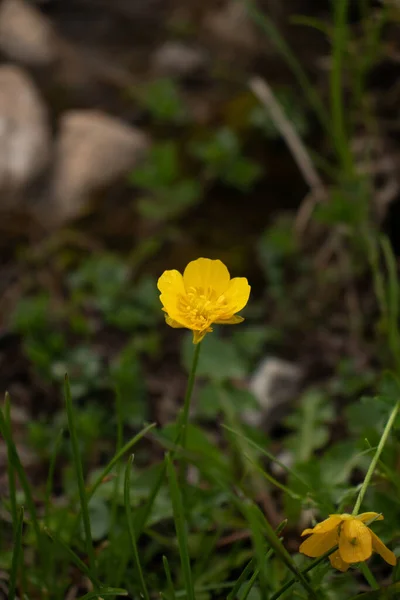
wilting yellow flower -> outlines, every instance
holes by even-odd
[[[352,563],[362,562],[370,558],[373,551],[377,552],[387,562],[392,566],[396,565],[396,558],[393,552],[388,549],[379,538],[365,523],[373,519],[382,520],[383,516],[372,511],[355,516],[348,514],[334,514],[311,529],[304,530],[301,535],[313,534],[301,544],[299,551],[310,557],[319,557],[338,544],[338,549],[329,556],[332,566],[341,571],[346,571]]]
[[[160,299],[166,314],[166,323],[175,328],[187,328],[193,331],[193,343],[201,342],[205,334],[212,331],[211,324],[236,324],[242,322],[243,318],[235,314],[248,303],[250,287],[246,278],[231,278],[227,267],[219,260],[213,260],[205,258],[200,258],[189,263],[182,274],[176,270],[165,271],[158,280],[158,288],[161,292]]]

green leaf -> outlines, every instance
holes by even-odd
[[[143,106],[147,109],[153,118],[158,121],[164,123],[183,123],[187,118],[188,114],[185,106],[181,98],[179,90],[177,86],[172,79],[166,78],[162,78],[152,81],[146,85],[139,96],[139,100]]]
[[[289,428],[293,428],[297,431],[289,437],[287,441],[287,446],[293,450],[297,463],[306,462],[312,455],[315,450],[320,448],[326,444],[329,438],[329,429],[326,425],[332,421],[334,417],[334,411],[326,396],[317,390],[309,390],[301,399],[299,410],[285,419],[285,423]]]

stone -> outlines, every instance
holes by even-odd
[[[32,80],[20,67],[5,65],[0,67],[0,186],[1,208],[5,208],[6,199],[14,198],[45,169],[49,161],[51,150],[51,135],[47,109]]]
[[[244,4],[235,0],[231,0],[224,5],[210,12],[206,16],[203,25],[204,29],[217,41],[230,48],[236,53],[239,50],[252,52],[258,49],[260,44],[255,26],[249,18],[246,8]]]
[[[303,375],[302,370],[296,365],[278,358],[272,357],[267,357],[261,363],[256,371],[249,380],[249,389],[258,401],[259,406],[259,410],[246,411],[243,415],[243,420],[250,425],[257,426],[263,424],[267,429],[271,429],[280,419],[299,395],[301,382]]]
[[[61,117],[60,129],[56,146],[55,163],[50,197],[53,204],[52,219],[62,222],[85,214],[93,194],[123,178],[132,171],[149,147],[148,137],[140,130],[100,111],[94,110],[70,110]]]
[[[24,0],[3,0],[0,4],[0,49],[8,58],[29,66],[46,66],[53,63],[57,59],[59,47],[57,35],[50,21],[34,6]]]
[[[156,50],[151,59],[151,67],[154,74],[159,76],[174,77],[186,77],[194,74],[204,68],[207,63],[207,58],[206,54],[201,48],[190,46],[181,42],[167,41]]]

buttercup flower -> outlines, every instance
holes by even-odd
[[[187,328],[193,331],[193,343],[198,343],[204,338],[205,334],[212,331],[211,324],[236,324],[242,322],[243,318],[236,313],[245,307],[249,299],[250,287],[246,278],[240,277],[231,279],[227,267],[219,260],[213,260],[205,258],[200,258],[189,263],[182,274],[176,270],[165,271],[158,280],[158,288],[161,292],[160,299],[166,314],[166,323],[175,328]]]
[[[372,511],[355,516],[348,514],[334,514],[311,529],[307,529],[302,532],[302,536],[312,534],[300,546],[299,551],[310,557],[319,557],[338,544],[338,549],[329,556],[330,561],[332,566],[341,571],[346,571],[352,563],[362,562],[370,558],[373,551],[377,552],[388,563],[392,566],[396,565],[396,558],[393,552],[388,549],[379,538],[365,523],[373,519],[382,520],[383,516]]]

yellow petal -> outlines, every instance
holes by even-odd
[[[197,344],[202,341],[206,334],[213,331],[210,327],[206,329],[201,331],[193,331],[193,344]]]
[[[395,567],[397,561],[396,557],[392,551],[387,548],[376,534],[371,530],[370,531],[372,542],[372,546],[373,550],[379,554],[386,562]]]
[[[238,315],[235,315],[231,317],[226,319],[222,319],[214,321],[214,323],[219,324],[238,324],[244,321],[244,318]]]
[[[238,312],[244,308],[248,302],[251,289],[247,279],[243,277],[238,277],[232,279],[228,287],[224,293],[224,297],[226,302],[226,312],[231,312],[231,314]]]
[[[183,276],[184,285],[187,291],[191,288],[200,288],[205,293],[209,290],[214,290],[216,298],[222,295],[229,286],[230,276],[228,269],[220,260],[213,260],[205,258],[200,258],[189,263],[185,269]]]
[[[340,555],[339,550],[334,551],[331,555],[330,553],[329,559],[332,566],[332,567],[337,569],[341,571],[342,572],[346,572],[349,568],[350,565],[344,561],[343,560]]]
[[[165,320],[168,325],[173,328],[185,328],[186,326],[173,319],[167,315],[166,314]]]
[[[382,520],[384,519],[383,515],[380,514],[375,512],[368,512],[360,514],[356,517],[364,523],[376,518],[376,520]]]
[[[185,295],[185,291],[182,274],[175,270],[168,270],[163,273],[158,280],[157,286],[161,293],[160,299],[166,312],[173,318],[176,319],[178,311],[177,309],[178,299],[179,296]]]
[[[372,542],[370,530],[361,521],[354,517],[353,519],[344,521],[340,531],[339,542],[339,551],[342,559],[349,564],[367,560],[372,555]]]
[[[342,515],[338,515],[334,514],[335,515],[330,515],[327,519],[317,524],[314,528],[310,529],[306,529],[301,535],[306,535],[306,533],[317,533],[319,534],[328,532],[332,530],[338,526],[342,521]]]
[[[329,550],[337,544],[338,540],[338,533],[336,529],[335,529],[326,533],[317,534],[313,534],[300,545],[299,552],[313,558],[320,556]]]

